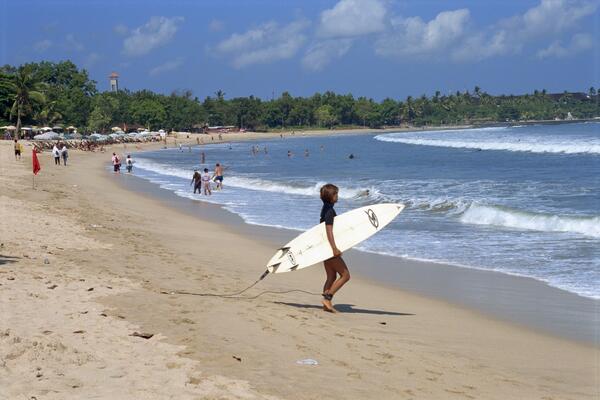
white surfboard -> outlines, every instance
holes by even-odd
[[[392,221],[405,208],[403,204],[387,203],[361,207],[342,214],[335,217],[333,228],[334,238],[337,246],[342,252],[347,250],[370,237],[379,231]],[[326,234],[325,224],[321,223],[301,234],[281,248],[277,252],[267,264],[267,271],[273,273],[281,273],[305,268],[331,258],[333,253]]]

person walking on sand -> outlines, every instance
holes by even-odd
[[[52,152],[53,158],[54,156],[55,165],[60,165],[60,149],[59,151],[58,145],[55,144],[53,147]]]
[[[214,180],[216,183],[216,190],[222,190],[223,186],[223,167],[219,164],[221,163],[216,163],[215,169],[214,172]]]
[[[23,148],[22,144],[18,142],[18,139],[14,139],[14,148],[15,160],[20,160],[23,149]]]
[[[112,156],[112,160],[114,173],[120,173],[121,162],[119,157],[113,152]]]
[[[63,162],[63,165],[66,166],[67,164],[68,154],[68,150],[64,142],[60,151]]]
[[[201,177],[204,194],[205,195],[210,195],[212,194],[210,184],[211,177],[210,176],[208,168],[204,168],[204,172]]]
[[[191,180],[190,185],[190,186],[193,185],[194,189],[193,193],[194,193],[198,192],[198,194],[202,194],[202,181],[201,174],[197,171],[199,170],[194,170],[194,173]]]
[[[133,159],[132,161],[131,155],[127,155],[126,160],[126,169],[128,173],[131,173],[132,171],[133,163]]]
[[[324,261],[324,266],[326,273],[326,281],[323,288],[323,298],[322,302],[324,311],[335,312],[332,302],[333,297],[337,291],[350,280],[350,274],[345,262],[341,257],[342,252],[337,248],[333,232],[334,220],[336,216],[334,205],[338,200],[338,187],[332,184],[327,184],[320,188],[320,197],[323,203],[320,218],[320,222],[324,222],[328,241],[333,252],[333,257]]]

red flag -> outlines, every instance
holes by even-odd
[[[33,174],[36,175],[41,169],[41,167],[38,159],[36,150],[34,148],[32,151],[32,152]]]

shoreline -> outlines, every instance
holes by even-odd
[[[336,300],[343,312],[336,316],[321,312],[318,297],[301,294],[267,294],[254,300],[241,300],[160,294],[161,290],[168,289],[221,293],[239,290],[255,279],[258,266],[272,253],[272,245],[250,235],[241,235],[225,224],[195,218],[156,199],[121,187],[112,174],[105,173],[110,153],[71,152],[70,167],[53,167],[44,154],[36,191],[30,189],[30,151],[21,163],[14,162],[8,145],[2,145],[2,215],[12,228],[4,240],[0,277],[8,318],[0,323],[0,353],[3,357],[0,393],[9,398],[26,395],[41,398],[114,398],[115,392],[128,397],[164,398],[166,394],[184,399],[195,397],[293,399],[320,398],[324,392],[344,398],[405,398],[442,399],[459,396],[492,399],[557,397],[569,399],[593,399],[597,390],[596,382],[598,347],[533,332],[439,300],[355,278]],[[285,290],[303,288],[313,291],[323,280],[322,271],[312,268],[265,282],[260,290]],[[295,364],[305,358],[316,358],[320,366],[310,367]],[[344,384],[333,388],[321,379],[325,370],[330,379]],[[129,336],[135,331],[155,334],[148,340]],[[201,209],[209,213],[212,208],[202,205]]]
[[[381,254],[357,249],[346,252],[351,271],[377,285],[383,285],[391,289],[402,290],[451,303],[528,329],[590,345],[598,345],[593,319],[600,305],[600,301],[558,288],[538,279],[531,277],[435,261],[426,261]],[[133,175],[124,175],[118,184],[127,190],[148,195],[193,217],[225,225],[241,235],[249,235],[270,245],[274,249],[297,236],[300,231],[286,228],[247,223],[240,215],[225,209],[222,205],[182,197],[143,178]],[[470,282],[459,291],[445,288],[442,283],[449,282]],[[481,296],[485,287],[491,300]],[[555,304],[550,312],[544,305],[548,304]],[[577,309],[579,313],[568,313],[573,309]],[[212,209],[208,214],[205,207]]]

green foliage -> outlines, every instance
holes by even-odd
[[[205,126],[232,125],[253,130],[280,128],[355,126],[381,127],[385,126],[412,125],[470,124],[566,118],[570,112],[574,118],[591,118],[600,116],[599,94],[596,88],[591,87],[583,93],[548,94],[545,89],[535,91],[531,94],[516,96],[492,96],[476,85],[473,90],[444,95],[438,90],[431,98],[424,95],[417,98],[409,96],[404,101],[388,98],[380,102],[364,97],[355,98],[350,94],[341,95],[329,91],[306,97],[295,97],[286,91],[278,98],[264,101],[253,96],[226,99],[226,93],[220,90],[200,101],[188,90],[174,92],[169,95],[158,94],[147,90],[132,92],[126,90],[98,93],[95,82],[90,80],[87,72],[69,61],[32,63],[17,67],[6,65],[0,69],[0,121],[21,121],[26,124],[41,125],[60,123],[79,127],[91,131],[107,131],[113,126],[143,126],[150,129],[189,130]]]
[[[338,121],[335,114],[332,105],[326,104],[321,106],[315,111],[316,119],[320,127],[330,127]]]

